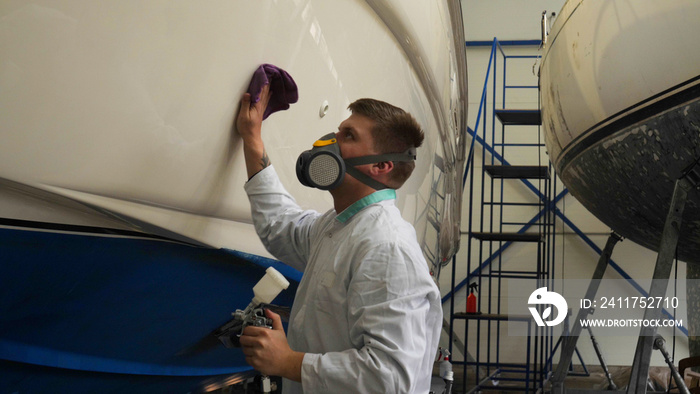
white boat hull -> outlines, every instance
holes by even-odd
[[[305,188],[296,181],[294,166],[297,155],[319,136],[334,130],[348,114],[347,105],[359,97],[376,97],[401,107],[415,115],[427,133],[426,146],[420,149],[416,173],[400,193],[400,204],[407,218],[423,228],[436,170],[433,164],[436,152],[454,168],[455,137],[464,127],[452,114],[463,112],[447,4],[442,1],[414,2],[408,7],[401,1],[312,1],[210,2],[205,7],[196,2],[142,1],[88,2],[2,2],[2,71],[0,75],[0,137],[0,178],[43,190],[116,215],[129,227],[213,246],[266,255],[252,229],[248,204],[242,186],[246,179],[240,139],[232,129],[238,103],[257,65],[270,62],[288,71],[299,85],[300,99],[290,110],[273,115],[264,123],[264,138],[269,154],[288,189],[304,207],[326,210],[331,206],[329,194]],[[414,39],[408,53],[384,22],[394,22]],[[14,207],[3,206],[2,216],[13,216]],[[325,102],[329,106],[326,115],[318,115]]]
[[[542,115],[548,151],[560,177],[575,197],[600,219],[622,235],[652,249],[658,248],[675,181],[700,157],[700,53],[695,42],[700,30],[700,3],[691,0],[659,1],[577,1],[567,2],[558,16],[547,41],[541,69]],[[700,195],[692,190],[684,215],[678,257],[689,262],[700,262]]]
[[[413,223],[432,270],[438,275],[441,264],[456,252],[458,245],[466,111],[466,73],[459,2],[441,0],[405,0],[183,1],[22,1],[0,0],[0,257],[0,327],[0,392],[86,391],[163,392],[216,389],[246,377],[252,372],[239,349],[217,348],[188,359],[178,355],[230,319],[230,313],[249,304],[256,279],[272,261],[255,234],[243,185],[247,179],[240,138],[233,129],[241,95],[246,91],[253,72],[261,63],[272,63],[288,71],[299,86],[299,101],[288,110],[274,114],[263,123],[263,136],[268,153],[286,187],[303,207],[324,211],[332,207],[330,194],[301,186],[293,169],[298,155],[321,136],[335,130],[348,115],[347,105],[362,96],[384,100],[411,112],[427,132],[413,176],[399,191],[398,203],[406,219]],[[279,296],[280,304],[291,305],[292,290]],[[294,287],[300,273],[287,273]]]

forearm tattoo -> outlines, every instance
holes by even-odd
[[[263,154],[260,160],[261,168],[262,169],[264,169],[270,165],[270,160],[268,156],[266,151],[263,151]]]

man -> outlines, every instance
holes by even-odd
[[[255,228],[266,248],[278,259],[303,272],[291,314],[287,339],[278,315],[265,311],[273,321],[273,330],[247,326],[240,340],[247,362],[261,373],[284,377],[283,392],[428,393],[430,386],[431,374],[442,322],[440,294],[429,273],[412,226],[403,220],[395,204],[395,189],[401,186],[414,169],[413,154],[424,138],[416,121],[402,110],[380,101],[363,99],[350,104],[352,115],[340,124],[338,132],[318,140],[312,153],[327,149],[339,153],[352,175],[346,174],[330,190],[335,208],[323,214],[302,210],[282,186],[265,151],[261,136],[262,115],[269,99],[268,89],[264,87],[261,100],[253,104],[248,94],[244,95],[237,120],[238,131],[244,141],[244,151],[249,180],[244,187],[250,199]],[[301,181],[308,184],[315,175],[306,172],[301,158],[297,170]]]

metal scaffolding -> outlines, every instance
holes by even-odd
[[[537,85],[510,85],[507,80],[509,59],[537,59],[539,55],[506,55],[498,40],[494,38],[476,126],[472,132],[473,142],[478,141],[482,147],[480,193],[476,196],[475,146],[472,142],[468,165],[470,195],[469,203],[467,277],[462,283],[477,283],[482,290],[477,314],[455,312],[453,296],[451,300],[450,337],[454,335],[454,322],[463,319],[465,343],[476,342],[475,353],[467,357],[467,349],[459,349],[465,355],[464,360],[452,362],[464,365],[463,382],[466,391],[467,380],[473,382],[474,390],[486,390],[496,382],[510,381],[515,384],[498,385],[499,390],[531,391],[541,388],[551,368],[552,328],[535,326],[531,316],[517,316],[509,315],[501,297],[504,289],[504,279],[523,280],[534,290],[541,287],[552,289],[554,245],[553,238],[554,212],[551,208],[556,190],[549,161],[541,158],[543,146],[539,128],[541,121],[539,109],[507,109],[507,93],[514,89],[528,89],[536,93],[539,104],[539,90]],[[523,362],[505,362],[501,356],[502,325],[511,321],[527,325],[526,352]],[[503,257],[505,250],[514,245],[531,250],[532,259],[512,267],[504,266]],[[509,184],[519,181],[535,194],[535,201],[508,201],[505,191]],[[534,149],[537,163],[523,163],[512,151],[517,148],[520,153],[524,149]],[[533,141],[511,141],[514,134],[529,129],[537,130]],[[483,379],[475,373],[472,380],[467,379],[467,366],[474,366],[477,371],[485,369],[487,377]],[[538,212],[528,220],[522,220],[523,214],[531,211]],[[482,336],[486,336],[488,346],[484,350],[480,344]],[[507,158],[513,156],[517,159],[511,162]]]

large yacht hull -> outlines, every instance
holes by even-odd
[[[207,391],[241,379],[253,372],[239,350],[220,347],[186,358],[180,353],[229,319],[231,312],[250,303],[252,287],[270,264],[282,267],[264,249],[251,225],[250,208],[242,186],[247,180],[241,142],[233,127],[240,97],[246,91],[253,72],[261,63],[272,63],[286,70],[297,82],[300,100],[288,110],[273,114],[262,126],[267,151],[283,182],[302,207],[324,211],[333,207],[329,193],[300,186],[294,170],[297,155],[348,117],[347,104],[363,96],[384,100],[411,112],[427,132],[413,176],[398,192],[398,204],[407,220],[413,223],[434,275],[458,247],[466,110],[466,72],[459,1],[376,0],[212,1],[205,4],[188,1],[24,1],[0,0],[0,271],[0,392],[167,391]],[[300,273],[286,270],[293,286],[275,302],[290,305]]]

